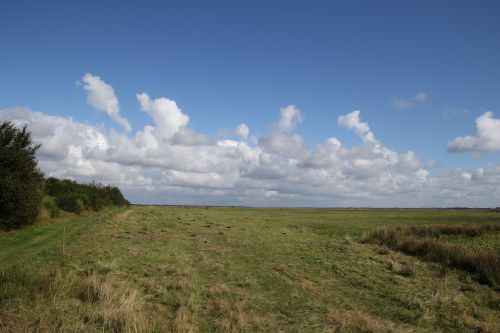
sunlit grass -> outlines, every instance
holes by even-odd
[[[84,221],[85,217],[70,217],[59,222],[42,224],[29,230],[0,234],[0,331],[10,332],[40,331],[191,332],[372,332],[429,331],[494,332],[499,330],[500,295],[493,288],[478,283],[465,272],[451,268],[444,272],[442,266],[377,245],[361,243],[362,234],[383,227],[435,224],[448,224],[452,228],[463,223],[479,225],[500,223],[500,215],[488,211],[394,210],[264,209],[175,207],[132,207],[105,217],[101,223]],[[61,245],[63,231],[66,235],[64,254]],[[449,235],[442,235],[439,240],[445,241]]]

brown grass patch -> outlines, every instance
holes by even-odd
[[[305,242],[307,243],[303,243],[299,245],[299,250],[304,251],[308,251],[312,250],[313,244],[310,242]]]
[[[224,284],[220,284],[220,285],[210,288],[207,293],[208,298],[207,307],[207,313],[213,318],[218,331],[223,332],[239,332],[249,327],[249,319],[247,315],[243,310],[243,307],[240,301],[236,300],[231,297],[230,288]]]
[[[399,275],[406,276],[406,277],[413,276],[414,274],[414,269],[412,264],[407,262],[398,263],[390,259],[389,258],[386,262],[386,268],[390,270]]]
[[[317,291],[317,287],[315,283],[305,278],[299,278],[296,282],[297,286],[303,290],[312,293],[316,293]]]
[[[353,243],[352,239],[350,235],[346,234],[343,239],[343,243],[347,245],[351,245]]]
[[[208,239],[206,244],[205,242],[205,251],[212,252],[216,254],[221,254],[226,253],[231,251],[228,247],[222,246],[214,243],[209,240]]]
[[[342,311],[335,309],[330,309],[328,312],[328,320],[333,326],[333,332],[344,332],[344,331],[365,333],[392,332],[394,325],[392,322],[385,321],[379,318],[375,319],[365,312],[352,310]]]
[[[246,288],[250,287],[255,286],[256,283],[255,280],[251,279],[247,277],[240,277],[235,279],[234,284],[239,287]]]
[[[90,274],[83,278],[81,283],[78,297],[81,301],[90,305],[84,319],[98,323],[102,323],[103,329],[115,332],[147,332],[148,322],[144,315],[144,302],[137,291],[122,283],[115,285],[101,280],[94,274]]]
[[[173,330],[176,332],[190,333],[197,332],[197,324],[195,314],[197,306],[195,295],[194,281],[192,273],[188,271],[173,273],[172,280],[169,284],[168,288],[174,290],[174,310],[175,312],[173,324]]]
[[[134,245],[136,246],[131,246],[127,248],[127,257],[131,258],[139,256],[140,254],[145,252],[145,250],[143,247]]]
[[[278,272],[284,273],[285,272],[289,269],[287,265],[286,264],[274,263],[266,263],[267,266],[274,270]]]
[[[174,301],[176,305],[174,324],[174,331],[179,332],[188,333],[197,332],[196,324],[193,318],[193,309],[195,304],[194,302],[194,298],[190,297],[188,298],[187,303],[179,293],[174,296]]]
[[[38,214],[38,219],[49,219],[51,217],[48,209],[44,207],[41,207]]]

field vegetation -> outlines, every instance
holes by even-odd
[[[462,238],[497,239],[500,214],[484,210],[347,210],[313,209],[255,209],[245,208],[132,206],[105,210],[100,224],[92,211],[84,211],[79,215],[64,212],[59,218],[49,218],[23,230],[0,232],[0,332],[344,332],[499,332],[500,295],[493,285],[477,279],[476,272],[430,260],[424,255],[411,255],[370,235],[384,228],[414,235],[452,245],[469,246]]]

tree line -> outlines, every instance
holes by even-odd
[[[87,184],[80,184],[74,181],[67,179],[46,178],[38,166],[36,158],[36,152],[41,146],[33,143],[31,133],[24,127],[20,129],[10,122],[1,122],[0,127],[0,227],[4,229],[18,228],[34,223],[42,207],[48,210],[52,218],[58,216],[61,210],[79,214],[84,210],[92,210],[97,211],[106,206],[122,206],[131,204],[124,197],[118,187],[94,182]]]

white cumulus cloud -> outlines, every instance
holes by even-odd
[[[300,110],[295,105],[290,105],[280,109],[280,118],[278,122],[271,125],[267,134],[264,136],[258,139],[258,145],[264,149],[264,151],[275,154],[280,154],[287,157],[295,158],[302,156],[306,153],[306,149],[303,138],[297,134],[289,134],[295,127],[303,121],[303,116]]]
[[[91,106],[100,111],[107,113],[110,118],[111,118],[123,127],[126,132],[131,131],[131,126],[127,119],[126,119],[120,115],[120,108],[119,103],[114,91],[113,87],[105,82],[98,76],[87,73],[82,77],[83,87],[88,93],[87,101]]]
[[[23,108],[0,109],[0,120],[8,120],[19,126],[27,125],[35,141],[43,145],[38,153],[41,168],[47,175],[84,181],[94,180],[117,184],[132,201],[140,203],[177,203],[280,206],[462,206],[475,206],[496,205],[500,197],[500,166],[491,165],[475,170],[453,170],[431,177],[427,162],[423,161],[414,152],[398,153],[377,140],[358,110],[339,117],[339,124],[353,130],[361,139],[360,144],[349,149],[333,136],[311,149],[293,142],[298,135],[291,133],[293,126],[279,126],[288,122],[286,112],[281,112],[281,117],[254,146],[245,140],[216,140],[182,125],[173,136],[158,138],[156,134],[163,125],[146,126],[130,137],[111,129],[107,130],[59,116],[53,116]],[[271,149],[261,141],[271,137],[274,141]],[[280,143],[285,151],[277,149]]]
[[[235,134],[245,140],[248,138],[250,132],[249,127],[245,124],[242,123],[242,124],[237,125],[236,129],[235,130]]]
[[[368,123],[362,122],[360,118],[360,110],[356,110],[348,114],[344,115],[338,117],[338,121],[339,125],[345,126],[349,129],[354,129],[357,134],[365,141],[369,141],[374,142],[375,140],[373,133],[370,130]]]
[[[337,117],[338,125],[350,130],[361,139],[357,145],[348,148],[337,138],[333,136],[310,148],[305,145],[305,139],[294,131],[304,119],[302,112],[293,105],[282,108],[277,119],[263,136],[248,141],[250,132],[246,124],[237,125],[234,132],[229,131],[226,137],[217,139],[189,128],[189,117],[179,108],[174,100],[163,97],[152,99],[145,92],[137,95],[140,108],[153,122],[129,135],[115,130],[78,122],[66,117],[49,115],[24,108],[12,108],[0,110],[0,121],[8,120],[19,126],[26,125],[33,135],[34,142],[43,144],[38,153],[41,168],[47,175],[87,182],[94,180],[119,185],[130,200],[137,203],[157,203],[281,206],[485,206],[497,205],[500,200],[500,166],[492,164],[475,170],[455,169],[434,175],[430,169],[435,162],[421,160],[414,151],[397,152],[378,140],[358,110]],[[490,114],[484,114],[478,121],[478,135],[468,147],[496,147],[498,121]]]
[[[147,113],[154,121],[156,125],[155,130],[155,135],[160,138],[170,138],[189,122],[189,117],[185,115],[173,100],[166,98],[160,98],[152,100],[147,93],[136,94],[137,99],[139,102],[141,110]]]
[[[495,119],[493,113],[488,111],[479,116],[476,120],[477,136],[461,136],[456,138],[449,142],[448,147],[448,151],[456,153],[461,152],[469,152],[480,153],[488,151],[500,151],[500,119]]]

